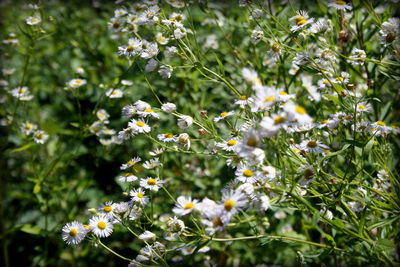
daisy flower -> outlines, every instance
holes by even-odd
[[[34,142],[41,144],[44,144],[47,140],[49,136],[48,135],[46,132],[41,130],[38,130],[34,132],[33,136]]]
[[[149,231],[145,231],[145,232],[138,236],[138,238],[145,241],[149,241],[155,238],[156,236],[155,234]]]
[[[121,46],[118,47],[118,54],[121,55],[129,57],[134,56],[135,56],[141,53],[142,49],[142,42],[140,39],[136,38],[130,38],[127,45]]]
[[[114,212],[115,204],[111,201],[109,201],[105,203],[100,205],[98,209],[99,213],[103,215],[110,220],[112,220],[114,217]]]
[[[238,100],[235,101],[234,104],[238,105],[242,108],[246,107],[245,106],[250,104],[253,103],[253,99],[250,97],[244,96],[246,95],[241,95]]]
[[[90,228],[94,235],[101,238],[108,237],[113,231],[113,225],[107,217],[103,215],[99,215],[101,216],[97,216],[90,219],[89,224]]]
[[[350,74],[346,72],[341,72],[341,75],[336,77],[333,81],[333,83],[340,84],[345,84],[349,83]]]
[[[30,135],[32,133],[37,129],[37,125],[33,124],[29,122],[24,122],[23,124],[22,122],[21,128],[22,132],[26,135]]]
[[[30,101],[33,97],[33,95],[31,95],[29,90],[28,87],[24,86],[25,87],[19,87],[12,89],[11,93],[12,95],[13,96],[22,101]]]
[[[41,17],[37,16],[28,16],[30,17],[26,18],[26,24],[31,25],[36,25],[40,23],[41,23],[42,19],[41,21]]]
[[[291,121],[296,122],[300,124],[308,124],[312,122],[312,118],[308,115],[306,110],[302,106],[291,104],[287,104],[284,106],[284,110],[287,112],[288,116],[288,119]]]
[[[136,203],[138,203],[144,206],[149,203],[149,198],[150,197],[146,196],[145,191],[141,188],[137,188],[139,189],[134,189],[130,191],[131,200]]]
[[[246,183],[250,183],[252,184],[259,180],[259,172],[257,171],[253,168],[245,166],[246,165],[240,165],[235,172],[235,179],[241,182]]]
[[[235,114],[235,112],[234,111],[231,111],[227,112],[223,112],[219,114],[219,116],[214,118],[214,122],[217,122],[226,118],[230,116]]]
[[[121,175],[118,178],[119,181],[122,182],[133,182],[137,180],[139,178],[137,177],[131,173],[125,173]]]
[[[78,88],[86,84],[86,80],[84,79],[74,79],[70,80],[68,84],[69,84],[70,87],[74,88]]]
[[[223,208],[223,213],[221,218],[223,222],[229,222],[232,215],[234,214],[240,209],[246,206],[247,204],[246,196],[240,191],[236,191],[228,190],[223,193],[221,204]]]
[[[400,19],[398,18],[390,18],[390,19],[382,24],[382,27],[380,31],[379,31],[381,42],[385,47],[390,45],[391,44],[397,39],[399,34],[400,34]]]
[[[172,66],[168,65],[161,65],[158,71],[158,72],[162,78],[167,79],[169,79],[171,77],[173,70]]]
[[[159,115],[152,109],[146,109],[142,111],[139,111],[137,112],[138,116],[146,118],[147,117],[152,117],[158,119],[159,117]]]
[[[324,150],[328,149],[330,148],[323,144],[318,140],[314,140],[310,139],[311,140],[303,140],[300,144],[300,149],[307,152],[312,153],[318,153]]]
[[[380,136],[387,136],[392,130],[392,128],[388,126],[382,121],[376,121],[370,125],[370,129],[373,134]]]
[[[365,51],[360,49],[354,48],[353,48],[352,52],[347,61],[353,65],[363,65],[366,57],[366,55]]]
[[[167,3],[176,8],[181,8],[185,7],[185,2],[182,0],[166,0]]]
[[[142,178],[140,181],[140,186],[146,189],[157,192],[162,186],[162,185],[166,182],[161,180],[158,178],[154,178],[149,177],[145,178]]]
[[[143,41],[142,44],[142,50],[140,55],[142,58],[149,59],[155,56],[159,53],[159,51],[157,43],[152,43],[147,41]]]
[[[89,230],[83,226],[84,225],[76,221],[72,221],[74,222],[67,223],[62,229],[62,239],[69,245],[76,245],[80,243],[84,238]]]
[[[349,11],[352,10],[352,6],[345,1],[337,0],[339,1],[332,1],[329,3],[328,4],[329,7],[332,7],[338,10],[346,11],[349,10]]]
[[[183,221],[179,219],[178,219],[175,215],[173,219],[171,216],[167,222],[167,226],[168,230],[172,232],[173,233],[182,234],[185,229],[185,225]]]
[[[121,165],[120,169],[123,170],[127,169],[140,162],[141,160],[141,158],[140,157],[136,157],[131,159],[126,163]]]
[[[251,69],[247,68],[243,68],[242,71],[242,75],[246,82],[249,83],[254,86],[255,85],[261,85],[262,83],[259,77],[257,72]]]
[[[179,216],[183,216],[190,213],[197,208],[196,207],[198,200],[192,200],[192,198],[190,197],[181,196],[177,198],[177,202],[175,205],[175,206],[172,211],[177,215]]]
[[[153,158],[155,159],[151,159],[145,162],[144,162],[142,166],[146,169],[153,169],[159,166],[162,166],[162,164],[159,160],[159,158]]]
[[[262,132],[263,137],[270,137],[274,136],[278,133],[280,129],[287,129],[289,121],[288,115],[285,113],[281,113],[278,115],[279,114],[274,114],[269,117],[265,117],[261,120],[260,124]]]
[[[178,120],[178,124],[179,128],[183,130],[189,128],[193,123],[193,118],[190,116],[185,115],[181,115]]]
[[[370,128],[370,127],[369,123],[364,121],[361,121],[356,123],[355,128],[353,123],[353,125],[351,125],[352,130],[360,133],[367,133]]]
[[[372,105],[366,102],[362,102],[356,105],[356,111],[359,113],[368,113],[372,111]]]
[[[135,133],[149,133],[151,131],[151,127],[146,124],[143,120],[138,120],[132,119],[128,124],[129,127],[132,128]]]
[[[108,119],[110,116],[107,112],[106,110],[102,109],[101,109],[97,111],[96,114],[97,117],[101,123],[107,124],[109,123]]]
[[[119,89],[114,89],[112,88],[106,92],[106,96],[110,98],[122,98],[123,96],[123,91],[122,91]]]
[[[162,134],[158,134],[157,137],[160,141],[165,142],[177,142],[177,137],[175,136],[171,133],[164,133]]]
[[[163,111],[167,113],[171,113],[175,111],[176,109],[176,105],[172,103],[166,103],[164,104],[163,104],[161,108],[162,110]]]
[[[236,147],[238,143],[238,140],[235,138],[231,138],[233,139],[229,139],[223,142],[220,142],[216,144],[219,147],[223,150],[226,151],[235,151]]]
[[[295,32],[312,23],[313,23],[314,19],[315,18],[309,18],[307,11],[302,10],[298,10],[296,16],[290,18],[289,20],[291,20],[295,22],[295,25],[292,26],[291,29],[292,32]]]

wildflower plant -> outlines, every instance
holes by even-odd
[[[364,1],[319,1],[312,7],[304,1],[289,1],[285,6],[277,1],[248,1],[228,2],[167,0],[163,1],[145,0],[131,2],[119,1],[111,4],[89,7],[101,14],[96,22],[97,35],[80,33],[82,44],[75,40],[69,41],[77,50],[75,68],[68,73],[43,73],[56,78],[53,82],[61,93],[52,100],[50,86],[43,93],[29,70],[31,53],[27,56],[20,81],[11,71],[3,70],[3,127],[9,131],[7,156],[12,159],[32,157],[26,166],[40,210],[46,214],[46,223],[40,232],[44,237],[55,235],[72,247],[62,260],[106,263],[104,255],[129,266],[209,265],[216,266],[248,266],[322,264],[329,265],[398,264],[399,222],[400,214],[398,160],[399,152],[397,111],[399,98],[399,19],[394,17],[399,6],[396,2]],[[20,29],[31,43],[26,49],[34,50],[34,45],[59,44],[51,35],[71,26],[49,20],[45,12],[54,12],[54,16],[64,14],[61,8],[49,11],[57,2],[31,9]],[[50,119],[62,102],[72,115],[58,126]],[[53,190],[59,193],[69,187],[79,193],[60,201]],[[53,172],[60,172],[62,187],[45,179],[53,176]],[[3,40],[3,46],[16,46],[13,35]],[[55,214],[56,203],[63,205],[65,216]],[[26,117],[22,109],[39,111],[38,115]],[[9,59],[9,64],[21,64],[21,57]],[[48,217],[57,220],[53,228],[48,227]],[[71,161],[74,175],[67,180]],[[16,164],[10,159],[5,165],[11,169]],[[94,249],[99,259],[86,254]],[[45,158],[52,156],[56,158],[48,165]],[[77,19],[83,19],[84,13],[76,13]],[[49,260],[47,253],[38,262]],[[44,100],[55,103],[47,107]]]

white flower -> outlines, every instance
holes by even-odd
[[[186,36],[187,34],[187,30],[183,27],[178,27],[180,28],[176,28],[174,31],[174,36],[176,39],[180,39]]]
[[[328,219],[331,220],[333,219],[333,213],[329,210],[324,207],[324,209],[323,207],[320,211],[320,213]]]
[[[389,20],[383,23],[382,24],[382,29],[379,31],[381,42],[385,47],[389,45],[395,41],[400,33],[400,19],[398,18],[390,18]]]
[[[77,88],[82,86],[86,84],[86,80],[84,79],[73,79],[69,81],[69,86],[73,88]]]
[[[216,146],[221,148],[222,150],[227,151],[235,151],[236,149],[237,143],[238,145],[238,140],[235,138],[231,138],[233,139],[229,139],[223,142],[220,142],[216,143]]]
[[[295,32],[301,29],[307,25],[308,25],[314,21],[314,18],[309,18],[307,11],[301,10],[296,11],[297,15],[289,19],[295,21],[295,25],[292,26],[291,29],[292,32]]]
[[[107,111],[103,109],[99,109],[96,113],[97,118],[98,118],[101,123],[107,124],[109,123],[108,119],[110,116],[107,112]]]
[[[141,117],[150,117],[157,118],[158,120],[159,116],[154,110],[150,108],[151,109],[146,109],[142,111],[137,111],[137,114]]]
[[[301,124],[308,124],[312,122],[312,118],[308,115],[306,110],[302,107],[298,105],[291,104],[287,104],[284,106],[284,110],[287,112],[288,116],[288,119],[293,122],[293,121],[298,123]]]
[[[346,1],[339,0],[337,1],[332,1],[329,3],[328,4],[329,7],[332,7],[338,10],[342,10],[344,11],[348,10],[352,10],[352,6],[351,5],[346,3]]]
[[[254,184],[259,178],[259,172],[254,169],[255,168],[248,167],[244,165],[240,165],[235,172],[236,180],[241,181],[239,182]]]
[[[147,41],[143,41],[142,44],[142,48],[141,55],[140,55],[142,58],[149,59],[157,55],[159,51],[157,44],[158,43],[151,43]]]
[[[155,234],[149,231],[145,231],[145,232],[138,236],[138,238],[142,240],[147,241],[154,239],[156,236]]]
[[[257,85],[261,85],[262,84],[257,72],[251,69],[247,68],[243,68],[242,71],[242,75],[246,82],[247,82],[253,85],[253,86]]]
[[[106,237],[108,237],[113,231],[113,225],[107,217],[103,215],[99,215],[101,216],[97,216],[90,219],[89,224],[90,228],[94,235],[101,238]]]
[[[166,103],[164,104],[163,104],[161,108],[162,110],[163,111],[167,113],[171,113],[175,111],[176,109],[176,105],[172,103]]]
[[[28,16],[30,17],[26,18],[26,24],[31,25],[35,25],[41,23],[41,21],[42,21],[40,16]]]
[[[330,148],[323,144],[318,140],[313,140],[309,139],[311,140],[303,140],[300,144],[300,149],[307,152],[312,153],[318,153],[324,150],[326,150]]]
[[[161,65],[158,71],[158,72],[162,78],[167,79],[169,79],[171,77],[173,70],[173,68],[169,65]]]
[[[234,115],[235,113],[234,111],[230,111],[228,112],[224,112],[220,113],[218,117],[216,117],[213,119],[215,123],[216,122],[217,122],[224,119],[229,116]]]
[[[162,164],[159,160],[159,158],[153,158],[155,159],[151,159],[145,162],[144,162],[142,166],[146,169],[153,169],[159,166],[162,166]]]
[[[115,204],[111,201],[109,201],[105,203],[100,205],[100,207],[98,209],[99,213],[103,215],[110,220],[113,220],[114,216],[114,212]]]
[[[82,224],[76,221],[72,221],[74,222],[67,223],[62,229],[62,239],[69,245],[76,245],[80,243],[84,238],[89,230],[85,228]]]
[[[238,97],[240,98],[233,103],[237,105],[238,105],[242,108],[246,107],[245,106],[250,104],[253,103],[253,98],[245,96],[246,95],[242,95]]]
[[[160,141],[167,142],[176,142],[178,141],[178,137],[175,136],[171,133],[165,133],[161,134],[158,134],[157,137]]]
[[[353,65],[363,65],[366,57],[366,55],[365,51],[360,49],[354,48],[353,47],[352,53],[347,61]]]
[[[223,213],[221,219],[224,223],[226,223],[230,221],[231,216],[235,214],[238,210],[244,207],[248,204],[246,199],[246,195],[244,195],[241,191],[235,190],[237,191],[227,191],[223,193],[221,204],[223,208]]]
[[[127,169],[133,166],[141,161],[141,158],[140,157],[136,157],[131,159],[126,163],[121,165],[120,169],[123,170]]]
[[[18,99],[22,101],[30,101],[33,97],[33,95],[31,95],[29,90],[28,87],[24,86],[25,87],[19,87],[12,89],[11,94]]]
[[[22,132],[26,135],[30,135],[32,133],[37,129],[37,125],[33,124],[29,122],[24,122],[23,124],[22,122],[21,128]]]
[[[121,182],[133,182],[137,180],[139,178],[137,177],[131,173],[124,173],[124,174],[119,176],[118,179]]]
[[[176,8],[181,8],[185,7],[185,2],[182,0],[165,0],[167,3]]]
[[[256,29],[252,31],[251,38],[252,43],[255,44],[259,43],[263,38],[264,36],[264,32],[258,29]]]
[[[178,50],[177,47],[173,46],[168,46],[170,47],[166,47],[164,53],[165,57],[170,58],[168,57],[173,57]]]
[[[149,177],[145,178],[142,178],[140,181],[140,186],[146,189],[157,192],[162,186],[165,182],[166,181],[162,181],[158,178],[154,178]]]
[[[137,188],[139,189],[134,189],[130,191],[131,200],[134,202],[139,203],[144,206],[148,204],[149,202],[149,198],[150,197],[146,196],[145,191],[141,188]]]
[[[128,80],[121,80],[121,84],[126,86],[130,86],[133,85],[133,82]]]
[[[137,100],[139,101],[136,101],[133,105],[136,111],[143,111],[147,109],[151,109],[151,107],[148,103],[141,100]]]
[[[282,211],[278,211],[274,213],[274,217],[278,219],[283,219],[287,217],[286,213]]]
[[[141,53],[142,51],[142,42],[140,39],[136,38],[130,38],[128,41],[128,45],[120,46],[118,48],[118,54],[121,55],[129,57],[131,56],[135,56]]]
[[[178,120],[178,124],[179,128],[183,130],[189,128],[193,123],[193,118],[190,116],[185,115],[181,115],[179,119]]]
[[[169,39],[163,36],[164,35],[160,32],[159,31],[156,35],[156,40],[159,44],[164,45],[166,45],[168,43]]]
[[[324,33],[330,31],[331,31],[332,28],[330,24],[327,20],[323,18],[319,18],[316,22],[312,24],[309,30],[311,30],[309,31],[315,34],[322,33]]]
[[[41,130],[38,130],[34,132],[33,136],[34,142],[41,144],[43,144],[47,141],[48,137],[49,137],[47,133]]]
[[[122,98],[123,96],[123,91],[122,91],[118,89],[114,89],[112,88],[106,92],[106,96],[110,98]]]
[[[135,133],[149,133],[151,131],[151,127],[146,124],[143,120],[138,120],[132,119],[128,124],[129,127],[132,128]]]
[[[152,58],[147,62],[147,63],[145,67],[145,71],[147,72],[151,72],[155,70],[157,68],[158,64],[157,60],[156,60]]]
[[[179,216],[183,216],[190,213],[191,212],[195,209],[198,202],[197,200],[192,200],[192,198],[190,197],[180,196],[177,198],[177,202],[173,210],[174,213]]]

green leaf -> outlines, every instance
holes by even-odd
[[[29,224],[24,224],[21,228],[20,230],[26,233],[28,233],[34,235],[38,235],[41,231],[42,229],[40,227]]]
[[[35,144],[33,143],[29,143],[21,147],[10,150],[9,149],[9,153],[11,153],[23,151],[28,149],[33,145]]]
[[[217,55],[215,57],[217,62],[219,66],[220,73],[223,75],[225,75],[225,71],[224,66],[220,59],[219,59]]]

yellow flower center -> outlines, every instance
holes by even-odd
[[[326,124],[330,121],[326,120],[323,120],[322,123],[324,124]]]
[[[114,95],[118,94],[118,92],[113,90],[111,94]]]
[[[140,127],[144,127],[145,125],[145,123],[141,121],[137,121],[136,124],[136,125]]]
[[[99,228],[103,230],[107,227],[107,224],[105,222],[101,221],[100,222],[99,221],[97,225],[98,227]]]
[[[150,185],[156,185],[157,184],[157,180],[152,178],[151,178],[147,180],[147,184]]]
[[[250,170],[247,169],[243,171],[243,175],[246,177],[252,177],[253,176],[253,172]]]
[[[257,144],[257,140],[253,138],[251,138],[247,140],[247,145],[251,147],[255,147]]]
[[[303,25],[308,22],[306,21],[308,20],[303,19],[299,21],[298,20],[296,24],[299,25]]]
[[[275,125],[278,124],[284,123],[286,120],[286,118],[282,116],[276,116],[274,119],[274,123]]]
[[[382,121],[377,121],[376,123],[381,126],[386,126],[386,124]]]
[[[336,77],[336,81],[343,81],[345,79],[342,77]]]
[[[229,200],[228,200],[224,202],[224,206],[225,210],[230,211],[235,205],[235,201],[231,199]]]
[[[113,28],[119,28],[121,24],[119,21],[115,21],[112,25]]]
[[[289,95],[285,92],[283,91],[282,91],[278,93],[283,96]]]
[[[220,217],[217,217],[213,219],[212,224],[213,222],[213,227],[223,226],[223,225],[222,221]]]
[[[313,141],[309,141],[307,144],[308,147],[313,148],[317,147],[318,146],[317,142],[312,140]]]
[[[192,209],[194,207],[194,203],[192,202],[187,203],[184,207],[184,209]]]
[[[228,141],[227,144],[228,146],[232,146],[236,145],[237,141],[232,139]]]
[[[44,136],[40,133],[38,133],[34,136],[38,139],[42,139],[43,137]]]
[[[305,19],[304,16],[297,16],[295,19],[297,25],[298,23],[299,22]]]
[[[358,108],[362,110],[363,110],[367,107],[364,105],[359,105]]]
[[[335,4],[342,5],[346,5],[346,2],[344,1],[339,0],[335,2],[337,3]]]
[[[104,206],[103,211],[107,213],[111,212],[112,210],[112,206],[106,205],[108,206]]]
[[[328,84],[329,82],[327,79],[323,80],[322,84],[323,83],[324,84]]]
[[[304,108],[300,106],[296,106],[295,109],[295,111],[299,114],[303,115],[307,113],[305,109]]]
[[[79,231],[75,228],[71,228],[73,229],[70,229],[69,235],[72,237],[73,237],[77,236],[78,232]]]
[[[241,101],[242,100],[247,100],[248,99],[247,96],[242,95],[242,96],[239,97]]]
[[[224,112],[220,113],[221,118],[222,117],[224,117],[228,116],[228,112]]]
[[[171,133],[165,133],[164,136],[166,138],[172,138],[173,136],[173,134]]]
[[[348,115],[344,116],[345,121],[346,120],[348,120],[352,119],[352,116],[351,115]]]
[[[129,165],[134,165],[135,163],[136,162],[131,160],[126,163]]]
[[[279,44],[275,43],[272,45],[272,48],[273,52],[277,53],[278,52],[280,51],[280,47]]]
[[[388,33],[385,39],[387,43],[392,43],[396,38],[396,33],[392,32]]]
[[[149,113],[154,111],[151,109],[146,109],[143,111],[148,112],[149,112]]]
[[[91,227],[88,225],[83,225],[83,227],[89,230],[91,230]]]
[[[272,96],[268,96],[270,97],[266,97],[264,100],[264,102],[272,102],[276,100],[276,97]]]
[[[19,89],[18,92],[20,94],[22,94],[26,92],[26,89]]]
[[[126,50],[127,52],[131,52],[134,51],[134,47],[132,46],[127,46]]]
[[[132,175],[132,173],[127,173],[123,174],[123,176],[127,177]]]
[[[144,195],[142,193],[138,193],[135,195],[139,198],[144,198]]]

